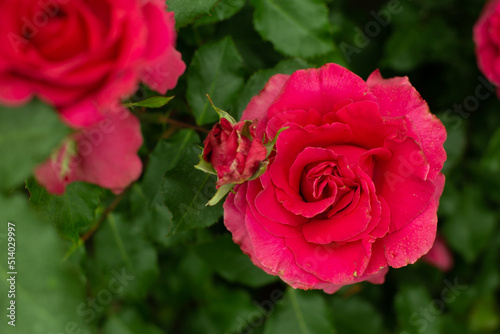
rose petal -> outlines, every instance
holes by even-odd
[[[413,127],[412,132],[415,134],[407,133],[411,136],[422,146],[425,156],[430,166],[429,179],[433,180],[441,170],[446,158],[446,153],[443,147],[446,137],[446,131],[443,125],[436,116],[430,113],[429,108],[427,104],[409,81],[407,77],[397,77],[389,79],[383,79],[379,71],[375,70],[366,81],[373,93],[377,97],[382,116],[395,117],[407,116],[411,121]]]

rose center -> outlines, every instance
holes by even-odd
[[[332,207],[342,206],[342,208],[335,208],[339,211],[349,204],[357,185],[351,178],[346,178],[343,174],[341,169],[336,161],[325,161],[308,165],[307,165],[302,174],[301,181],[301,194],[305,201],[310,202],[314,202],[333,197],[335,198]]]

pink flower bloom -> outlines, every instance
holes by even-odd
[[[246,122],[240,122],[233,125],[225,118],[222,118],[220,123],[215,124],[204,142],[203,159],[211,164],[217,173],[218,178],[217,187],[227,184],[234,184],[241,183],[251,178],[258,169],[260,162],[266,158],[267,151],[261,140],[255,137],[255,126],[251,125]]]
[[[258,179],[236,186],[225,202],[224,224],[232,232],[234,240],[255,264],[270,274],[277,275],[294,288],[319,289],[331,294],[344,285],[366,280],[381,284],[389,267],[401,267],[416,261],[432,247],[436,234],[438,202],[444,185],[444,175],[440,172],[447,155],[442,147],[446,137],[445,128],[437,118],[431,114],[426,103],[405,77],[383,79],[378,71],[373,72],[366,82],[348,70],[335,64],[328,64],[319,69],[300,70],[291,75],[274,75],[260,94],[252,99],[241,119],[258,120],[256,138],[274,138],[278,130],[287,127],[279,136],[267,171]]]
[[[111,189],[115,193],[120,193],[132,182],[138,179],[142,170],[142,163],[136,152],[142,144],[142,137],[140,123],[134,115],[123,109],[107,112],[106,116],[92,126],[81,129],[70,138],[74,147],[68,142],[52,157],[36,168],[35,175],[39,182],[50,192],[56,194],[62,194],[69,183],[77,181],[81,181],[96,184],[102,187]]]
[[[432,265],[445,272],[449,271],[453,266],[453,257],[447,245],[443,239],[438,235],[436,239],[434,244],[430,250],[422,259]]]
[[[139,81],[143,81],[153,89],[163,94],[169,89],[174,87],[185,68],[180,55],[174,48],[176,36],[173,13],[167,12],[165,2],[161,0],[142,1],[138,0],[23,0],[13,1],[0,1],[0,11],[3,15],[0,25],[0,43],[3,47],[0,56],[0,102],[12,105],[22,105],[35,96],[58,108],[67,121],[73,126],[90,126],[102,117],[100,110],[131,94],[137,89]]]
[[[476,55],[479,67],[488,80],[497,86],[497,95],[500,95],[500,72],[500,0],[492,0],[486,4],[481,15],[474,26],[473,33],[473,38],[476,45]]]

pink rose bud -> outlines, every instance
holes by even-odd
[[[266,159],[267,154],[267,150],[262,141],[255,136],[256,132],[256,128],[254,122],[244,121],[233,124],[226,118],[221,118],[220,123],[215,124],[204,142],[203,159],[212,165],[218,176],[217,188],[227,184],[237,184],[242,183],[248,180],[259,170],[261,162]]]
[[[436,267],[442,271],[446,272],[450,270],[453,266],[453,257],[450,251],[447,246],[446,242],[438,235],[435,240],[434,244],[428,253],[422,257],[424,261]]]

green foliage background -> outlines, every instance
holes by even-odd
[[[176,97],[167,104],[154,99],[142,104],[129,105],[142,121],[145,142],[140,152],[146,167],[140,180],[118,196],[91,185],[72,183],[63,197],[49,195],[31,176],[33,167],[45,159],[68,132],[48,107],[36,101],[22,109],[0,108],[0,320],[0,333],[88,333],[119,334],[138,333],[291,334],[432,333],[500,333],[500,231],[499,227],[500,183],[500,103],[494,93],[480,100],[475,93],[478,86],[487,91],[475,59],[471,30],[485,2],[474,0],[394,0],[388,1],[342,0],[166,0],[170,10],[175,12],[178,31],[178,46],[188,67],[177,88],[168,94]],[[423,262],[389,272],[384,285],[359,284],[348,286],[331,296],[317,291],[294,290],[252,265],[248,257],[239,250],[222,224],[222,206],[208,207],[204,205],[215,193],[214,178],[195,169],[202,140],[217,118],[204,95],[208,92],[217,106],[239,118],[250,98],[259,92],[271,75],[336,62],[365,78],[378,67],[384,77],[407,76],[448,129],[446,173],[447,181],[439,212],[439,232],[452,250],[455,264],[447,274]],[[7,325],[6,236],[8,220],[16,224],[17,269],[16,294],[17,315],[15,328]],[[130,103],[154,96],[144,87]]]

